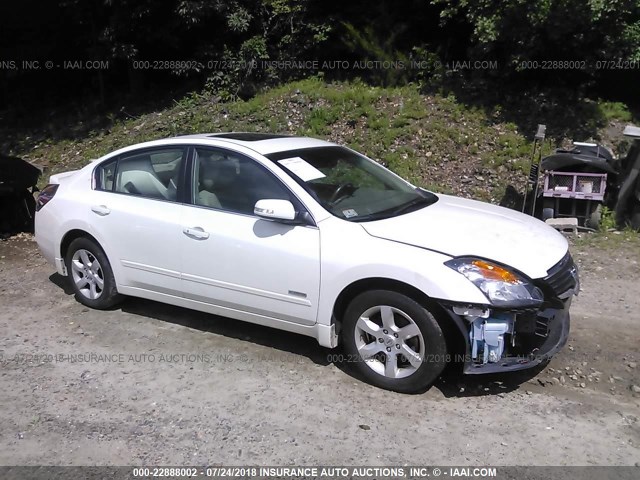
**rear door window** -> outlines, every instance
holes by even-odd
[[[96,185],[98,189],[155,199],[175,201],[177,197],[177,191],[182,164],[185,160],[186,147],[163,147],[156,149],[148,149],[125,154],[114,161],[103,164],[96,171]]]

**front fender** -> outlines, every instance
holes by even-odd
[[[417,247],[370,236],[357,224],[338,221],[336,222],[322,222],[320,226],[321,232],[321,248],[322,264],[320,302],[318,316],[318,324],[331,324],[334,305],[341,292],[350,285],[360,280],[372,278],[382,278],[404,283],[412,286],[433,299],[472,304],[489,304],[488,300],[480,290],[463,276],[443,263],[453,257]]]

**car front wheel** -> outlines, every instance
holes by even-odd
[[[114,277],[108,260],[102,249],[93,241],[87,238],[77,238],[70,244],[65,260],[68,273],[76,300],[85,305],[97,309],[106,309],[116,304],[121,298],[117,291]]]
[[[418,302],[400,293],[384,290],[364,292],[356,297],[347,308],[343,320],[343,334],[344,348],[350,363],[369,383],[385,389],[406,393],[417,393],[426,390],[438,377],[446,366],[447,352],[445,337],[435,317]]]

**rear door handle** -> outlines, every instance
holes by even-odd
[[[188,236],[193,238],[198,239],[204,240],[209,238],[210,234],[200,227],[187,227],[183,228],[183,233]]]
[[[95,205],[91,207],[92,212],[96,213],[97,215],[104,216],[111,214],[111,210],[104,205]]]

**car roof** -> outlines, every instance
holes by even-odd
[[[271,153],[308,148],[327,146],[335,146],[335,144],[322,140],[309,137],[302,137],[263,133],[239,132],[232,132],[228,133],[213,133],[190,135],[184,135],[165,140],[189,139],[194,140],[214,140],[218,146],[222,142],[238,145],[251,149],[262,155],[267,155]]]

